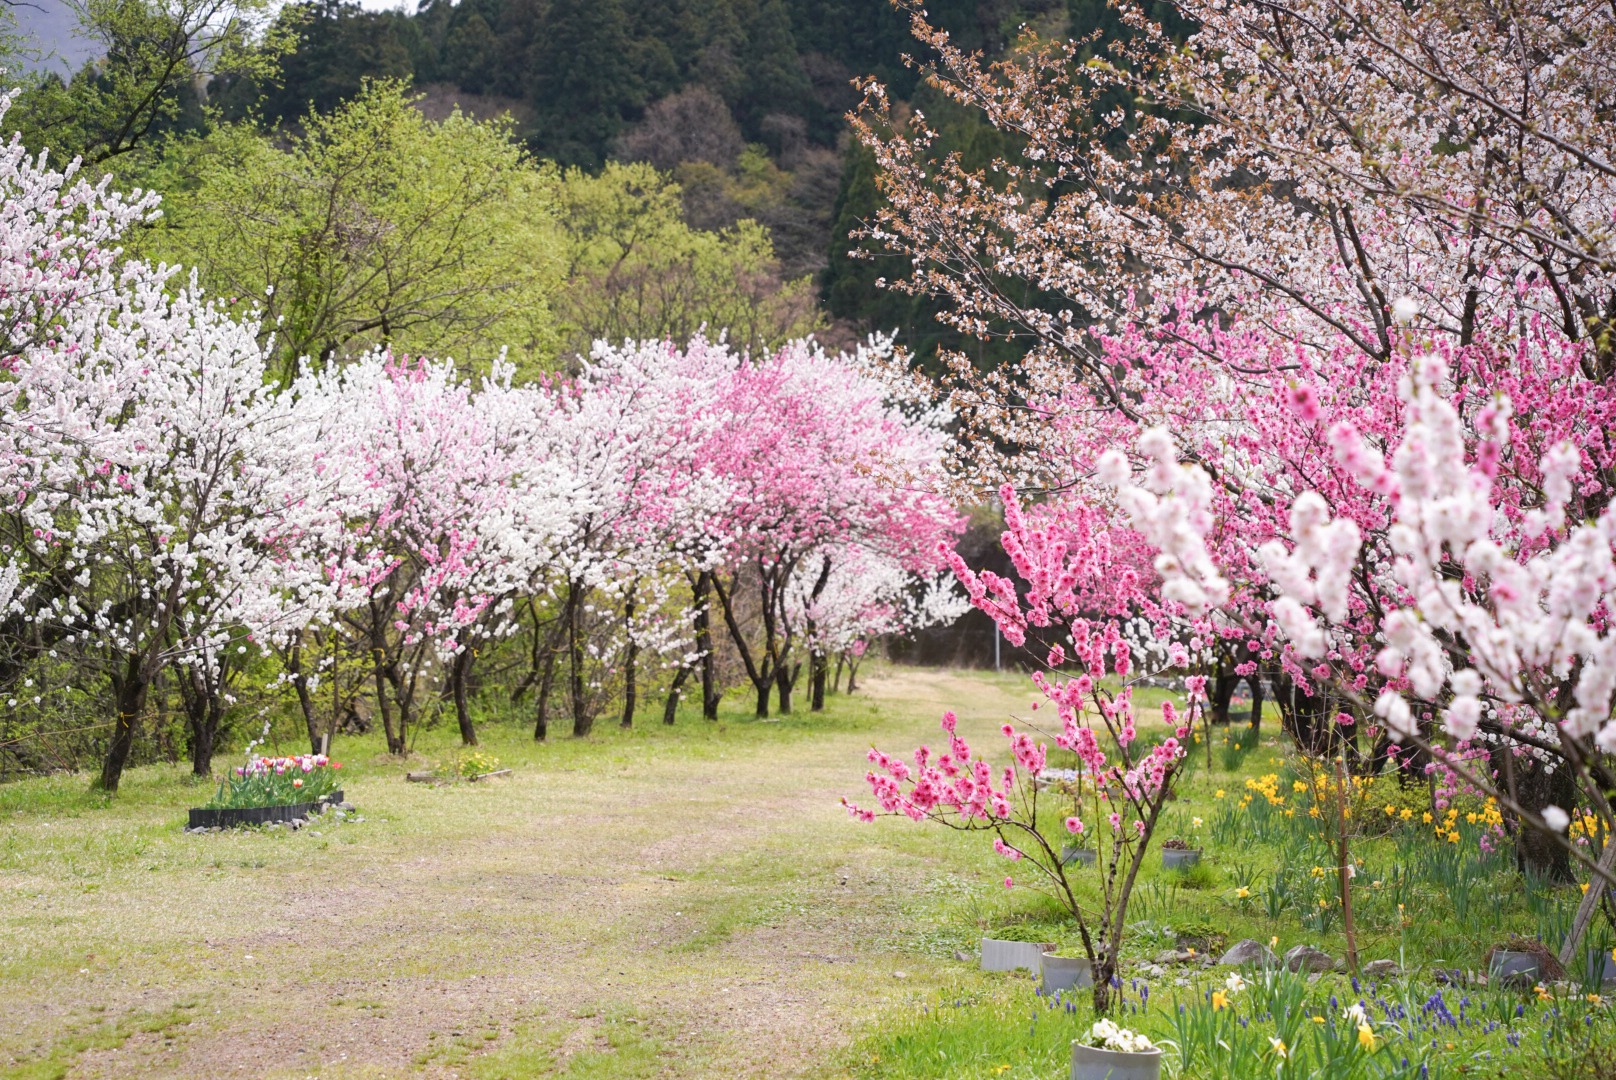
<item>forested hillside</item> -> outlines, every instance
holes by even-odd
[[[654,218],[656,233],[679,232],[675,250],[650,260],[697,277],[733,278],[771,310],[738,321],[771,324],[758,341],[809,328],[840,342],[882,329],[926,355],[944,334],[925,303],[875,287],[896,268],[848,256],[850,234],[877,206],[873,163],[847,136],[846,115],[860,100],[854,79],[873,74],[943,129],[950,147],[983,164],[1005,148],[1003,135],[923,85],[902,57],[912,48],[907,13],[882,0],[429,0],[414,11],[376,12],[339,0],[272,8],[188,1],[170,10],[93,0],[80,8],[87,36],[103,44],[106,57],[64,84],[53,75],[26,89],[16,111],[30,145],[74,155],[164,195],[169,227],[187,220],[187,201],[200,193],[215,232],[219,171],[198,163],[231,160],[241,170],[245,131],[282,150],[358,100],[375,84],[395,85],[427,117],[502,120],[501,139],[577,177],[604,177],[626,219]],[[600,334],[677,332],[693,328],[723,305],[705,300],[645,325],[599,310],[600,275],[568,275],[569,257],[535,234],[518,241],[503,233],[506,244],[525,244],[553,281],[524,288],[531,308],[581,307],[569,328],[472,317],[477,354],[504,346],[551,361]],[[1118,29],[1103,0],[944,0],[928,10],[962,45],[996,55],[1024,25],[1077,35]],[[220,237],[176,237],[171,233],[146,251],[198,266],[214,290],[248,291],[240,264],[264,261],[256,251],[219,252]],[[311,347],[367,344],[336,337],[317,319],[293,328],[286,355]],[[694,269],[701,237],[736,237],[728,264]],[[989,363],[1015,345],[960,341],[949,340]],[[658,175],[612,172],[613,162],[648,164]],[[430,345],[471,343],[439,328]],[[488,283],[478,279],[452,291],[469,299]],[[643,248],[621,244],[597,264]],[[621,232],[622,219],[594,231]]]

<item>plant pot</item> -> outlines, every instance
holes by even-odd
[[[1093,983],[1091,963],[1087,958],[1061,956],[1053,952],[1044,952],[1041,957],[1042,990],[1046,993],[1091,987]]]
[[[1616,982],[1616,960],[1609,949],[1589,949],[1587,958],[1586,971],[1591,975],[1598,973],[1598,981],[1601,985]]]
[[[1494,949],[1489,964],[1489,980],[1500,980],[1515,977],[1536,980],[1540,978],[1540,961],[1533,953],[1498,949]]]
[[[1062,847],[1061,858],[1062,865],[1070,866],[1076,863],[1086,867],[1094,865],[1097,858],[1097,850],[1080,848],[1067,845]]]
[[[1177,869],[1186,868],[1199,862],[1201,854],[1201,849],[1162,849],[1162,864],[1164,869]]]
[[[1138,1053],[1127,1053],[1096,1048],[1074,1041],[1072,1049],[1071,1080],[1160,1080],[1161,1056],[1159,1049]]]
[[[190,808],[188,828],[225,828],[272,823],[304,818],[317,811],[344,802],[343,790],[338,789],[313,802],[257,807],[229,808]]]
[[[987,971],[1010,971],[1023,969],[1037,973],[1042,967],[1042,954],[1055,949],[1055,943],[1037,943],[1005,940],[983,937],[981,948],[981,969]]]

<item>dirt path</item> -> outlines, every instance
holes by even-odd
[[[0,924],[9,954],[0,987],[11,1009],[0,1022],[0,1072],[49,1076],[612,1076],[701,1077],[819,1075],[879,1004],[939,978],[948,964],[907,951],[904,918],[915,888],[939,872],[934,848],[849,822],[836,799],[858,793],[863,751],[873,738],[897,750],[931,738],[937,713],[953,705],[986,730],[1022,701],[991,682],[951,673],[898,671],[870,683],[861,707],[875,718],[862,730],[764,741],[765,752],[657,753],[635,761],[613,749],[520,767],[508,781],[440,790],[379,778],[351,789],[367,820],[314,834],[198,837],[147,829],[141,852],[101,852],[116,865],[95,888],[75,888],[75,865],[94,879],[94,822],[30,820],[5,842],[15,849],[59,842],[61,859],[7,862]]]

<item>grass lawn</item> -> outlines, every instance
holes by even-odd
[[[183,811],[209,797],[178,768],[134,769],[111,804],[87,793],[88,777],[67,776],[0,786],[0,1075],[26,1077],[166,1076],[717,1077],[1059,1077],[1068,1042],[1090,1017],[1039,998],[1028,976],[984,974],[953,957],[998,924],[1050,919],[1048,905],[1028,889],[1004,890],[1005,865],[981,840],[891,819],[858,826],[836,800],[863,795],[864,752],[872,742],[894,753],[937,738],[937,716],[952,707],[974,744],[997,751],[997,724],[1028,709],[1030,685],[1015,677],[899,669],[874,672],[857,697],[835,697],[827,713],[756,722],[738,698],[717,725],[686,715],[670,730],[648,715],[630,732],[607,722],[594,738],[534,744],[519,725],[485,724],[484,745],[512,775],[442,788],[404,782],[404,772],[453,758],[453,726],[422,733],[410,762],[387,758],[374,738],[338,740],[345,790],[364,820],[283,830],[186,835]],[[1240,808],[1246,779],[1288,776],[1282,748],[1264,743],[1242,754],[1220,745],[1189,779],[1169,830],[1202,837],[1207,869],[1187,878],[1153,868],[1142,882],[1129,957],[1146,962],[1186,926],[1340,951],[1340,929],[1316,903],[1307,836],[1264,799]],[[1365,959],[1402,956],[1411,970],[1480,965],[1481,951],[1508,931],[1551,933],[1574,903],[1577,889],[1525,883],[1501,858],[1475,866],[1400,817],[1359,850],[1379,891],[1360,890]],[[1487,1008],[1504,1021],[1486,1033],[1458,1026],[1440,1065],[1454,1075],[1536,1075],[1548,1009],[1614,1042],[1604,1005],[1477,992],[1465,1020]],[[1225,975],[1182,964],[1130,987],[1123,1019],[1167,1039],[1197,1017],[1206,986]],[[1212,1017],[1236,1043],[1262,1026],[1237,1020],[1294,989],[1275,985]],[[1330,975],[1306,991],[1321,1000],[1353,992]],[[1338,1007],[1311,1040],[1340,1027]],[[1555,1046],[1579,1042],[1556,1028]]]

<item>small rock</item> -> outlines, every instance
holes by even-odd
[[[902,980],[908,978],[908,974],[903,971],[893,971],[893,978]]]
[[[351,811],[355,809],[354,805],[349,802],[345,801],[339,804],[339,808],[345,811]]]
[[[954,960],[961,962],[970,962],[977,959],[974,955],[963,950],[957,950],[954,954]]]
[[[1322,977],[1322,972],[1314,972],[1308,976],[1307,981],[1309,985],[1316,984]]]
[[[1362,967],[1361,972],[1363,976],[1371,978],[1388,978],[1395,977],[1400,974],[1399,965],[1394,961],[1387,959],[1370,961]]]
[[[315,836],[317,837],[323,834],[319,831],[315,830],[311,830],[311,836]]]
[[[1225,966],[1247,966],[1272,967],[1277,965],[1278,961],[1274,954],[1268,947],[1253,939],[1243,939],[1231,947],[1221,958],[1218,963]]]
[[[1335,963],[1334,959],[1326,953],[1306,945],[1297,945],[1287,952],[1284,959],[1285,967],[1291,971],[1324,972],[1332,969]]]
[[[1210,968],[1216,965],[1218,961],[1209,953],[1202,953],[1195,958],[1201,966]]]
[[[1165,973],[1165,969],[1159,965],[1151,963],[1146,963],[1142,969],[1147,978],[1153,979],[1162,977]]]
[[[1158,965],[1169,965],[1177,962],[1178,954],[1176,950],[1166,950],[1153,957],[1151,963]]]

